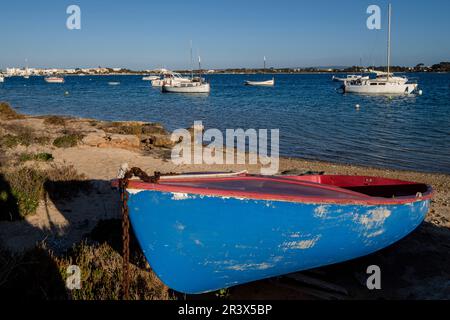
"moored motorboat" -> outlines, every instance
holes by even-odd
[[[46,77],[44,78],[45,82],[50,83],[64,83],[65,81],[63,77],[51,76],[50,77]]]
[[[174,82],[187,83],[191,82],[191,79],[184,77],[180,74],[175,72],[170,71],[166,71],[158,78],[151,81],[151,85],[154,87],[162,87],[165,82],[176,83]]]
[[[383,178],[350,176],[255,176],[242,174],[223,174],[171,176],[146,181],[129,180],[127,189],[129,214],[134,232],[150,266],[162,281],[172,289],[187,293],[203,293],[248,282],[341,262],[366,255],[389,246],[412,232],[424,219],[429,209],[432,190],[428,185]]]
[[[163,84],[162,88],[162,92],[167,93],[209,93],[210,91],[210,84],[206,82],[200,81],[181,82],[173,81],[168,81]]]

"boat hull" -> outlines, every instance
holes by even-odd
[[[169,93],[209,93],[210,91],[210,87],[209,83],[193,86],[184,86],[183,82],[175,85],[163,85],[162,88],[162,92]]]
[[[245,85],[250,86],[274,86],[275,84],[275,82],[273,78],[272,80],[262,81],[245,81]]]
[[[368,94],[410,94],[415,92],[417,88],[417,84],[407,84],[391,83],[387,83],[384,85],[361,85],[345,84],[344,87],[345,93]]]
[[[149,190],[129,190],[129,213],[134,232],[149,263],[156,274],[170,288],[184,293],[198,294],[249,282],[340,262],[366,255],[386,247],[406,236],[422,222],[429,209],[430,200],[412,200],[411,203],[390,205],[322,204],[215,196],[210,196]]]

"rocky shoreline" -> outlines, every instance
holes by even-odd
[[[67,264],[68,259],[80,259],[80,252],[92,258],[98,252],[109,252],[115,248],[112,244],[120,238],[120,228],[110,228],[120,217],[119,203],[116,191],[111,189],[109,181],[114,178],[120,165],[126,162],[150,173],[154,171],[169,172],[248,170],[257,174],[259,166],[235,165],[174,165],[170,160],[170,151],[174,144],[170,139],[170,135],[161,124],[138,122],[113,122],[54,116],[26,116],[17,113],[6,104],[0,102],[0,204],[3,208],[0,220],[0,241],[2,249],[14,255],[33,250],[38,243],[55,256],[51,259],[60,269]],[[364,167],[288,158],[281,158],[280,171],[300,172],[319,171],[329,174],[342,174],[380,176],[426,183],[433,186],[435,193],[430,212],[424,224],[410,236],[396,244],[371,256],[313,271],[314,277],[344,288],[346,293],[335,294],[331,297],[344,299],[375,298],[407,299],[435,298],[442,299],[449,298],[450,264],[450,175]],[[225,294],[211,295],[207,297],[234,299],[305,299],[330,298],[330,292],[326,294],[301,281],[284,278],[266,280],[229,289]],[[154,276],[136,249],[136,258],[134,266],[139,274],[150,281],[143,288],[136,285],[134,298],[167,299],[176,298]],[[365,268],[370,264],[379,264],[384,273],[383,290],[370,292],[364,285]],[[85,299],[118,298],[119,289],[115,287],[109,291],[116,293],[113,297],[101,292],[100,286],[74,296],[61,289],[63,297]],[[114,253],[115,264],[120,265],[120,249]],[[109,287],[115,269],[107,278]],[[10,278],[5,287],[14,285]],[[0,264],[0,280],[4,270]],[[22,181],[23,177],[35,182]],[[0,281],[0,292],[4,290]],[[153,292],[150,296],[142,292]],[[94,269],[102,267],[94,264]],[[6,258],[1,261],[15,260]]]

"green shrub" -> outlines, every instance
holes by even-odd
[[[23,167],[17,170],[6,172],[4,176],[9,188],[5,190],[1,190],[3,197],[7,199],[11,197],[16,200],[17,210],[19,212],[10,212],[10,216],[18,216],[22,218],[35,213],[43,194],[44,189],[45,175],[44,173],[35,169]]]
[[[59,137],[54,140],[53,145],[59,148],[66,148],[75,147],[78,143],[78,142],[82,140],[83,136],[84,135],[78,134],[66,134],[66,135]]]
[[[19,161],[23,162],[30,161],[42,161],[44,162],[51,161],[54,159],[51,153],[40,153],[34,154],[28,153],[24,153],[19,156]]]
[[[68,200],[75,196],[81,192],[89,192],[91,189],[91,183],[85,179],[84,175],[78,173],[73,166],[59,166],[54,165],[49,169],[43,170],[27,167],[20,167],[16,169],[6,171],[0,175],[0,205],[2,209],[0,212],[0,220],[19,220],[35,213],[40,201],[46,192],[53,201],[64,200]]]

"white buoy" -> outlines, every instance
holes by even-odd
[[[423,93],[422,89],[421,91],[420,89],[418,92],[419,95],[422,95]]]
[[[356,109],[360,109],[360,105],[358,104],[356,104],[355,107]]]

